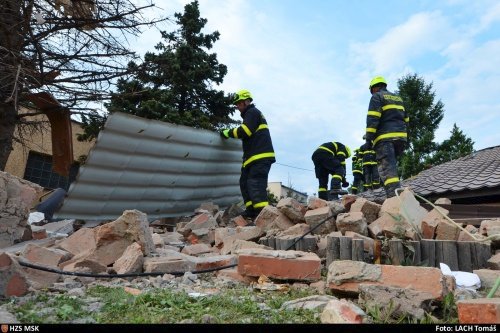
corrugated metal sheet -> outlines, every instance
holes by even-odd
[[[61,208],[53,217],[60,218],[91,219],[99,220],[118,218],[126,209],[136,209],[148,214],[148,218],[153,218],[190,215],[201,203],[210,201],[222,207],[238,202],[241,198],[239,184],[242,157],[241,140],[224,140],[215,132],[141,118],[121,113],[113,113],[108,119],[85,163],[80,169],[76,181],[72,184]]]

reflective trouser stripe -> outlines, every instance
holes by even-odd
[[[352,186],[351,189],[353,190],[357,190],[358,188],[354,186]]]
[[[391,132],[393,133],[389,133],[383,134],[377,137],[373,142],[374,145],[379,141],[383,139],[394,138],[407,138],[407,133],[403,132]]]
[[[338,175],[332,175],[332,178],[334,178],[342,180],[342,176]]]
[[[394,183],[395,183],[399,182],[399,178],[397,177],[391,177],[393,178],[388,178],[388,179],[384,181],[384,186]]]
[[[325,188],[320,188],[319,187],[318,192],[324,192],[328,190]]]
[[[248,207],[252,206],[252,201],[247,201],[245,204],[246,207]]]
[[[266,201],[262,202],[260,202],[253,205],[254,208],[261,208],[267,206],[269,203]]]

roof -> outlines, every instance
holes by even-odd
[[[467,156],[438,165],[422,172],[412,179],[403,181],[403,185],[410,186],[415,193],[424,196],[434,196],[438,195],[442,197],[455,198],[461,198],[500,194],[500,146],[496,146],[477,151]]]
[[[149,218],[189,215],[204,202],[212,202],[222,207],[227,206],[241,200],[239,181],[241,166],[241,140],[224,140],[215,132],[141,118],[117,112],[110,115],[85,163],[80,169],[76,180],[71,186],[61,209],[55,214],[55,218],[67,218],[101,220],[118,218],[124,210],[137,209],[147,214]]]
[[[451,199],[468,199],[480,197],[495,196],[500,195],[500,146],[495,146],[477,151],[467,156],[438,165],[421,172],[413,178],[402,181],[402,187],[409,187],[417,194],[430,199],[435,199],[439,197],[445,197]],[[385,193],[382,188],[371,192],[364,192],[359,195],[369,200],[379,202],[385,200]]]

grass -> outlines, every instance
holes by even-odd
[[[15,300],[10,301],[9,308],[17,317],[21,323],[55,323],[72,322],[91,318],[93,322],[100,323],[178,323],[182,322],[197,323],[319,323],[319,312],[310,310],[280,310],[281,306],[284,302],[315,294],[309,290],[292,290],[285,292],[262,292],[249,289],[230,289],[215,295],[196,297],[192,297],[184,292],[173,291],[166,289],[157,289],[135,296],[128,294],[121,288],[96,286],[87,290],[86,296],[80,297],[42,293],[21,304]],[[90,313],[85,298],[102,303],[102,307],[97,311]]]

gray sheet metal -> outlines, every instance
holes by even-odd
[[[59,218],[89,219],[96,220],[114,219],[122,215],[124,210],[137,209],[147,214],[150,219],[154,218],[189,215],[203,202],[213,202],[223,208],[241,200],[239,181],[242,158],[241,141],[232,139],[224,140],[215,132],[141,118],[123,113],[113,113],[108,119],[87,159],[86,164],[81,166],[76,181],[71,185],[64,203],[54,217]]]

